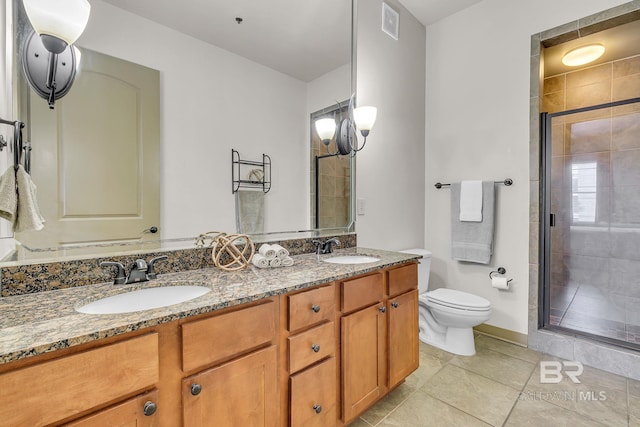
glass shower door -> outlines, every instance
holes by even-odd
[[[575,332],[635,348],[640,348],[640,99],[625,101],[551,114],[543,113],[543,174],[541,222],[542,274],[542,326]]]

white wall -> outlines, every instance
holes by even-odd
[[[489,324],[521,333],[527,334],[529,210],[529,107],[531,35],[623,3],[615,0],[485,0],[428,27],[426,33],[426,185],[425,246],[433,251],[431,282],[436,287],[446,287],[475,293],[492,301],[493,315]],[[512,187],[497,186],[497,207],[495,247],[491,265],[485,266],[455,262],[450,259],[450,199],[448,189],[435,190],[434,182],[449,182],[470,179],[501,180],[508,177],[515,181]],[[500,292],[491,288],[488,273],[499,266],[505,267],[509,277],[514,279],[511,292]]]
[[[364,149],[356,155],[356,198],[365,200],[365,215],[356,217],[356,228],[359,246],[396,250],[424,246],[424,119],[425,27],[395,0],[385,1],[400,13],[399,40],[395,40],[381,31],[381,14],[382,0],[359,0],[357,6],[357,105],[372,105],[378,108],[377,120]]]
[[[272,157],[272,188],[265,198],[265,230],[291,230],[308,228],[308,213],[309,195],[309,143],[306,88],[305,83],[221,49],[114,7],[99,0],[92,0],[92,13],[87,29],[76,44],[159,70],[161,77],[161,210],[163,238],[188,236],[211,230],[235,231],[234,198],[231,191],[231,149],[235,147],[246,160],[261,160],[263,152]]]

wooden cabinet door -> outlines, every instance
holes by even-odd
[[[142,427],[154,427],[159,425],[159,420],[156,411],[156,407],[158,400],[158,392],[155,390],[133,398],[109,408],[83,418],[64,426],[69,427],[127,427],[131,426]]]
[[[218,427],[270,427],[278,424],[277,371],[276,359],[277,353],[274,345],[184,379],[182,384],[183,418],[185,427],[205,426]]]
[[[418,291],[414,290],[388,300],[388,364],[389,388],[394,387],[413,371],[418,368],[419,362],[418,331]]]
[[[290,378],[290,427],[336,427],[336,358],[330,358],[323,362],[295,375]]]
[[[343,419],[347,424],[373,403],[385,392],[386,376],[385,362],[386,354],[386,307],[380,303],[341,318],[342,360],[342,413]]]

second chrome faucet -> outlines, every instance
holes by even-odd
[[[328,254],[333,252],[333,245],[337,245],[338,246],[340,245],[340,241],[336,238],[332,238],[324,242],[322,242],[318,240],[313,240],[312,242],[316,247],[316,254]]]

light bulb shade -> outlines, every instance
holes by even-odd
[[[35,31],[40,35],[49,35],[61,39],[69,45],[73,44],[80,36],[86,27],[88,20],[91,6],[87,0],[23,0],[26,13]]]
[[[604,54],[605,48],[602,44],[593,44],[579,47],[569,51],[563,56],[562,61],[563,64],[569,66],[578,66],[590,63],[601,57]]]
[[[361,131],[370,131],[374,126],[377,114],[377,108],[370,106],[364,106],[353,109],[353,117],[356,127]]]
[[[320,139],[324,141],[327,140],[331,140],[335,134],[336,130],[336,124],[334,118],[323,118],[315,121],[315,125],[316,131]]]

